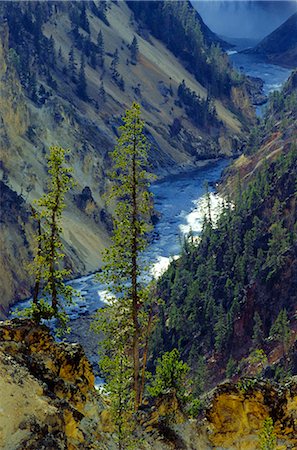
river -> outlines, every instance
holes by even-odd
[[[209,163],[205,166],[187,173],[169,176],[152,184],[151,188],[154,198],[154,206],[160,217],[154,229],[153,237],[145,254],[145,258],[151,267],[151,277],[156,277],[168,266],[170,259],[179,255],[181,248],[181,237],[192,229],[193,235],[198,235],[201,230],[205,208],[205,182],[210,183],[212,209],[215,216],[218,212],[220,207],[220,197],[214,193],[213,185],[218,181],[224,168],[229,164],[229,159]],[[80,296],[74,299],[74,303],[66,308],[72,330],[70,336],[70,341],[82,343],[89,357],[94,363],[97,359],[97,336],[89,332],[89,328],[94,312],[105,304],[106,288],[103,284],[99,283],[94,275],[90,275],[73,280],[68,283],[79,292]],[[16,308],[21,310],[29,305],[30,299],[18,303],[12,310],[12,313]]]
[[[280,90],[283,85],[289,77],[291,70],[286,68],[264,62],[256,55],[240,53],[241,50],[255,46],[255,41],[250,39],[226,39],[231,43],[235,45],[233,49],[227,52],[235,68],[240,72],[253,77],[260,78],[264,81],[263,92],[267,96],[272,92],[276,90]],[[256,112],[259,117],[261,117],[265,108],[265,104],[256,107]]]
[[[170,260],[181,252],[181,237],[191,229],[196,236],[200,232],[204,214],[204,206],[205,182],[213,186],[220,177],[224,168],[229,164],[229,160],[222,160],[210,163],[205,166],[187,173],[169,176],[161,181],[156,182],[150,187],[154,197],[154,205],[161,217],[155,227],[152,240],[146,252],[146,257],[152,269],[152,276],[157,276],[167,267]],[[69,284],[75,288],[81,294],[67,309],[70,319],[70,323],[72,330],[68,340],[75,342],[80,342],[84,347],[88,356],[95,365],[97,358],[97,336],[89,332],[89,328],[94,312],[105,304],[106,287],[99,283],[94,275],[90,275],[73,280]],[[231,57],[235,65],[248,74],[261,77],[265,83],[264,88],[267,93],[276,88],[280,88],[291,72],[278,66],[260,63],[247,55],[233,53]],[[213,214],[218,213],[220,200],[210,187]],[[22,309],[29,305],[29,300],[18,303],[17,308]]]

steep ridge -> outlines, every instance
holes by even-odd
[[[273,64],[277,64],[286,67],[293,68],[297,68],[297,12],[288,19],[288,20],[266,37],[252,49],[244,51],[247,53],[259,55],[261,58],[266,60]]]
[[[155,334],[154,348],[157,355],[161,349],[167,350],[177,346],[192,367],[193,377],[200,381],[202,375],[207,381],[199,386],[198,392],[215,384],[226,377],[259,373],[277,379],[295,374],[297,369],[294,344],[296,337],[297,248],[296,243],[297,199],[296,187],[297,177],[297,111],[296,72],[294,72],[282,92],[272,94],[265,119],[251,135],[249,146],[227,173],[222,189],[226,198],[220,219],[215,225],[211,219],[211,215],[207,214],[200,242],[185,241],[183,254],[179,260],[173,262],[159,283],[159,294],[166,304],[160,311],[161,319]],[[254,362],[255,355],[262,355],[262,361]],[[275,329],[281,327],[281,332],[276,336]]]
[[[246,124],[253,118],[244,84],[234,86],[232,96],[234,100],[231,112],[232,100],[214,98],[206,100],[208,88],[199,82],[164,44],[142,28],[125,2],[77,2],[73,3],[35,2],[33,7],[31,2],[1,2],[0,88],[1,120],[0,143],[2,180],[7,187],[3,200],[1,223],[3,234],[3,261],[11,259],[0,281],[4,288],[0,300],[6,309],[9,303],[28,294],[31,282],[26,270],[26,265],[33,249],[32,226],[28,226],[29,206],[46,189],[46,154],[50,145],[58,144],[71,149],[69,162],[74,168],[75,188],[67,198],[67,210],[63,220],[64,236],[68,265],[73,267],[76,275],[96,270],[100,261],[100,250],[108,243],[109,221],[102,195],[106,186],[106,170],[109,164],[108,152],[113,148],[123,112],[135,100],[141,104],[148,138],[151,144],[150,160],[154,171],[161,175],[171,172],[177,172],[200,164],[203,160],[238,153]],[[7,192],[12,196],[21,195],[25,201],[20,203],[21,222],[17,225],[8,220],[10,213]],[[196,107],[213,120],[202,123],[191,120]],[[135,62],[131,54],[131,44],[135,34],[139,50]],[[243,115],[234,104],[244,104],[249,117],[248,121],[242,119]],[[25,247],[21,255],[15,250],[13,239]],[[180,98],[178,89],[183,79],[185,83],[184,97]],[[97,39],[101,29],[105,49]],[[114,56],[117,49],[119,60]]]

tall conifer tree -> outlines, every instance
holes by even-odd
[[[73,82],[76,82],[76,64],[74,56],[74,47],[72,46],[69,53],[69,57],[68,68],[70,77]]]
[[[97,43],[98,59],[98,63],[99,67],[103,68],[104,66],[104,55],[105,51],[104,50],[104,41],[102,31],[100,30],[97,37]]]
[[[83,100],[85,100],[88,98],[87,93],[87,85],[85,73],[85,65],[83,53],[81,57],[81,62],[78,80],[77,89],[77,93],[79,97]]]
[[[71,175],[72,169],[65,166],[65,159],[66,151],[60,147],[51,147],[48,162],[48,172],[50,176],[48,187],[48,192],[41,197],[36,203],[38,208],[33,210],[33,218],[37,221],[38,227],[37,240],[38,244],[36,254],[33,262],[31,266],[31,270],[35,276],[35,284],[33,298],[33,304],[28,314],[38,321],[43,318],[48,319],[53,317],[58,318],[63,329],[67,321],[63,302],[71,303],[75,290],[70,286],[65,284],[64,280],[70,273],[67,269],[63,268],[61,264],[64,258],[62,236],[61,220],[63,211],[65,207],[65,195],[69,190],[73,184]]]
[[[123,118],[123,125],[119,129],[121,135],[115,148],[111,155],[113,166],[111,174],[113,185],[108,197],[114,208],[112,246],[105,251],[103,271],[100,277],[107,285],[110,296],[109,306],[98,312],[98,321],[94,328],[104,332],[105,338],[101,345],[106,355],[102,360],[107,380],[107,389],[114,384],[115,379],[122,379],[117,361],[125,361],[125,373],[129,375],[129,366],[132,379],[130,381],[132,398],[134,403],[134,411],[138,409],[141,401],[144,384],[142,378],[143,368],[142,357],[145,353],[146,330],[152,327],[148,312],[148,289],[144,281],[145,264],[143,258],[143,252],[148,243],[149,220],[152,208],[152,200],[148,189],[150,176],[146,170],[148,143],[143,132],[144,122],[140,118],[140,107],[137,103],[133,103],[132,108],[128,110]],[[119,402],[118,395],[114,395],[114,401]]]

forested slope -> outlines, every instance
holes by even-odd
[[[208,386],[229,375],[253,374],[259,364],[266,374],[277,378],[297,371],[293,348],[296,337],[297,267],[296,221],[297,217],[297,115],[296,72],[284,88],[283,92],[272,94],[264,122],[253,133],[245,154],[231,167],[224,186],[226,198],[222,214],[217,223],[213,223],[211,215],[207,214],[199,244],[186,240],[181,258],[173,262],[159,283],[159,293],[165,304],[161,311],[161,318],[155,334],[154,348],[156,352],[177,346],[190,363],[196,380],[197,391],[202,390],[201,380],[208,371]],[[260,354],[264,359],[255,363],[255,350],[263,350]]]

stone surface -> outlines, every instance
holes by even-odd
[[[63,342],[56,343],[45,326],[36,326],[31,320],[15,319],[0,323],[0,448],[6,450],[89,450],[117,450],[117,445],[112,434],[114,428],[105,402],[94,389],[94,376],[90,365],[80,345]],[[277,438],[277,450],[297,449],[297,381],[294,376],[289,383],[281,385],[264,381],[246,380],[236,384],[228,382],[222,384],[205,397],[205,409],[198,418],[189,420],[181,410],[180,404],[174,396],[168,396],[142,408],[139,428],[137,432],[141,442],[136,450],[220,450],[259,450],[259,434],[267,417],[272,417],[274,424],[274,432]]]
[[[90,365],[80,345],[76,344],[56,343],[50,335],[47,327],[39,326],[28,320],[14,319],[16,320],[0,323],[0,447],[6,450],[41,449],[53,450],[62,449],[94,449],[97,436],[97,411],[98,405],[94,388],[94,376]]]

